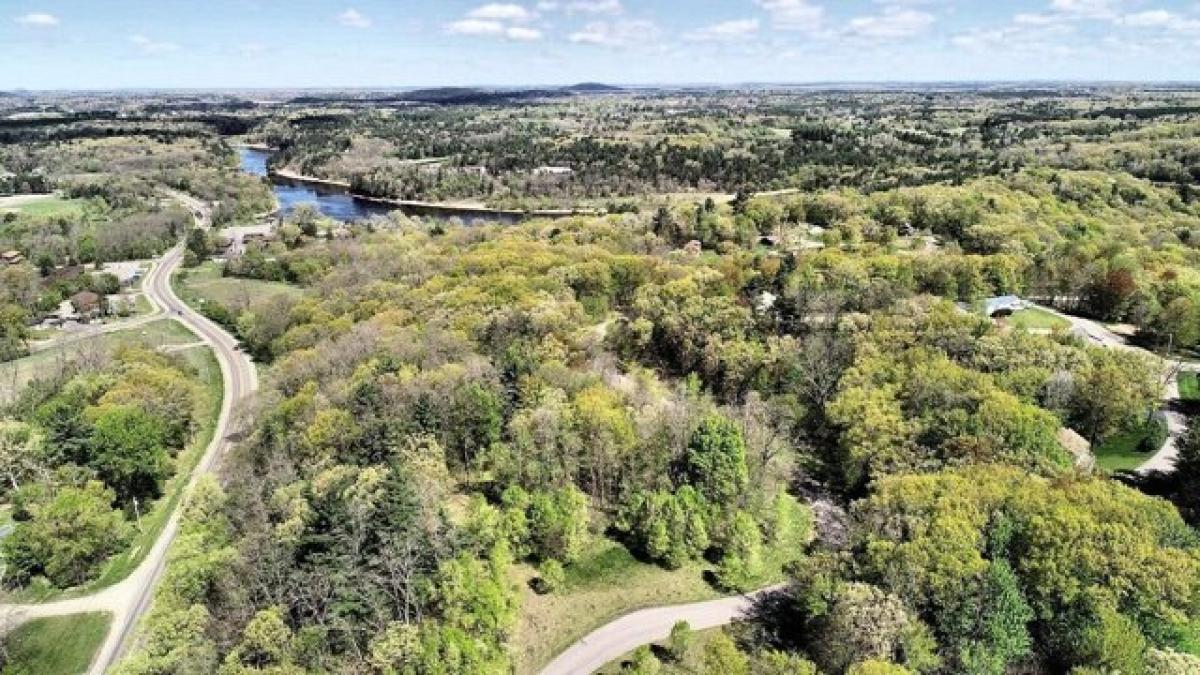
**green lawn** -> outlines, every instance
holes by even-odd
[[[289,284],[222,276],[221,263],[207,261],[196,267],[183,270],[174,278],[175,288],[183,300],[193,307],[199,307],[200,301],[215,302],[230,308],[247,306],[252,300],[279,295],[297,296],[303,292],[301,288]]]
[[[1134,430],[1123,432],[1115,435],[1102,444],[1093,448],[1097,464],[1101,468],[1112,472],[1130,470],[1134,469],[1149,459],[1152,455],[1139,450],[1139,444],[1148,434],[1148,427],[1141,427]]]
[[[705,581],[705,573],[713,567],[702,561],[693,562],[677,570],[669,570],[637,560],[622,544],[597,536],[579,561],[565,567],[566,586],[562,591],[540,595],[531,590],[529,582],[538,575],[530,565],[515,565],[515,577],[521,588],[521,612],[512,642],[518,675],[535,674],[556,655],[590,632],[617,617],[642,608],[714,599],[725,595]],[[786,557],[782,551],[767,549],[765,553],[767,568],[772,571],[758,585],[766,586],[784,579],[781,569]]]
[[[1070,321],[1039,308],[1028,308],[1016,312],[1006,319],[1007,323],[1013,326],[1020,327],[1030,330],[1043,330],[1066,329],[1070,327]]]
[[[10,209],[0,209],[1,210],[12,210],[24,215],[39,217],[72,216],[80,216],[83,211],[83,201],[56,197],[49,198],[32,201]]]
[[[12,399],[20,389],[34,379],[48,376],[73,358],[102,349],[128,344],[137,344],[151,346],[185,344],[196,342],[198,338],[183,326],[172,320],[164,319],[133,328],[108,333],[92,339],[69,342],[62,345],[34,353],[29,356],[0,364],[0,404]]]
[[[1181,399],[1185,401],[1200,401],[1200,378],[1195,371],[1179,371],[1177,378],[1178,387]]]
[[[3,675],[75,675],[86,672],[97,650],[103,641],[111,621],[111,615],[107,613],[89,613],[32,620],[16,628],[6,639],[8,659],[2,671]]]

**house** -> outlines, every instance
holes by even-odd
[[[542,166],[534,169],[532,173],[536,176],[558,176],[563,177],[572,175],[574,171],[571,167],[557,166]]]
[[[1015,312],[1025,308],[1025,302],[1017,296],[1013,295],[1007,295],[990,298],[985,301],[985,313],[988,317],[1005,316],[1011,315]]]
[[[70,297],[70,304],[81,319],[88,320],[100,316],[102,309],[102,298],[96,293],[89,291],[82,291]]]
[[[13,265],[18,264],[24,261],[23,255],[18,250],[11,250],[1,253],[0,254],[0,263],[7,265]]]

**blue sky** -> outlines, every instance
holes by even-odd
[[[526,0],[522,2],[467,0],[0,0],[0,88],[281,87],[561,84],[583,81],[626,83],[693,83],[972,80],[1200,80],[1200,0]]]

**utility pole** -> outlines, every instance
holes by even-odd
[[[142,526],[140,520],[140,511],[138,499],[135,497],[133,497],[133,505],[135,512],[135,516],[136,522],[139,532],[143,532]]]

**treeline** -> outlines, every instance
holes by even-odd
[[[61,589],[76,586],[96,578],[109,558],[124,551],[141,525],[137,519],[150,513],[177,461],[212,405],[196,382],[197,372],[185,362],[132,347],[117,351],[111,360],[66,373],[63,380],[34,382],[10,407],[0,424],[0,460],[5,498],[13,505],[14,530],[3,541],[7,586],[14,587],[42,584]]]

